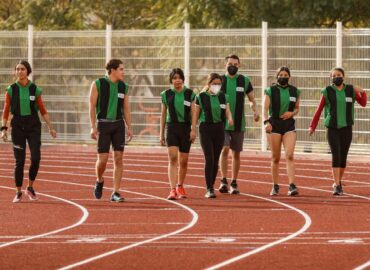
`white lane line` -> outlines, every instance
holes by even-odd
[[[130,245],[115,249],[108,252],[102,253],[96,256],[93,256],[84,260],[59,268],[61,270],[71,269],[100,259],[120,252],[126,250],[139,246],[159,240],[165,238],[178,234],[191,228],[197,223],[198,219],[198,214],[194,210],[187,206],[182,204],[175,201],[170,201],[164,198],[159,197],[152,195],[138,192],[128,191],[124,192],[134,194],[140,196],[146,196],[155,199],[161,200],[170,203],[174,204],[188,211],[192,216],[192,220],[185,226],[177,230],[170,233],[160,235],[156,237],[142,241],[134,243]],[[62,181],[42,180],[38,179],[38,181],[56,183],[71,185],[85,186],[90,188],[94,186],[84,184],[74,183]],[[110,190],[112,188],[104,188]]]
[[[353,269],[356,270],[364,270],[368,268],[369,266],[370,268],[370,260],[364,263],[365,264],[360,265]]]
[[[305,222],[301,229],[292,234],[278,240],[259,247],[243,254],[237,256],[229,259],[217,264],[207,268],[206,269],[210,270],[219,269],[226,266],[248,257],[255,254],[266,250],[270,248],[290,240],[305,232],[310,226],[312,222],[309,215],[303,211],[295,207],[285,203],[278,201],[258,196],[244,193],[239,193],[242,195],[271,202],[279,204],[292,210],[299,213],[304,218]]]
[[[83,214],[79,221],[74,224],[55,230],[46,233],[35,235],[17,240],[15,241],[5,243],[0,245],[0,249],[5,247],[23,242],[24,242],[38,238],[41,238],[47,236],[65,231],[79,226],[85,222],[89,215],[89,213],[87,209],[81,205],[80,205],[76,203],[59,197],[46,194],[38,192],[37,194],[43,196],[57,200],[70,204],[77,207],[81,210]],[[0,188],[14,190],[14,188],[12,188],[4,186],[0,186]]]

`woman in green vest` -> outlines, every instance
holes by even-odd
[[[47,112],[43,103],[41,95],[42,90],[31,81],[28,78],[32,71],[31,65],[26,60],[21,60],[15,67],[15,73],[17,78],[15,83],[7,87],[5,95],[5,101],[2,119],[1,134],[2,141],[7,141],[8,136],[7,132],[8,128],[7,124],[10,112],[13,116],[11,122],[11,132],[14,155],[16,161],[14,174],[16,189],[16,195],[13,200],[14,204],[22,201],[22,190],[26,150],[26,141],[30,150],[31,158],[31,162],[29,170],[29,175],[28,186],[25,192],[30,200],[38,200],[33,185],[37,175],[40,163],[41,155],[40,151],[41,145],[41,123],[38,114],[39,111],[46,123],[51,136],[55,138],[57,134],[53,128]]]
[[[186,198],[185,190],[183,186],[185,178],[187,172],[188,160],[191,144],[194,141],[195,137],[191,137],[191,122],[192,112],[194,108],[195,93],[184,85],[185,77],[183,71],[179,68],[174,68],[169,75],[169,80],[172,86],[171,88],[166,90],[161,93],[162,104],[161,108],[160,129],[160,144],[164,147],[167,143],[169,160],[168,173],[169,181],[171,189],[167,198],[170,200],[174,200],[178,198]],[[165,136],[165,126],[167,125],[166,139]]]
[[[226,118],[227,120],[228,126],[233,126],[233,121],[229,106],[227,96],[224,92],[220,91],[222,83],[222,77],[216,73],[211,73],[208,77],[206,86],[196,98],[196,102],[194,116],[192,120],[192,137],[195,138],[196,134],[196,125],[199,118],[200,123],[199,128],[201,146],[205,157],[205,167],[204,169],[207,191],[205,195],[206,198],[215,198],[214,185],[218,171],[218,165],[221,152],[223,147],[225,135],[224,132]]]
[[[274,196],[279,194],[279,165],[281,153],[281,146],[283,143],[286,157],[287,171],[289,182],[288,196],[296,196],[298,192],[295,182],[294,152],[296,141],[296,133],[294,116],[299,112],[299,97],[301,91],[288,83],[291,76],[290,71],[288,67],[280,67],[276,74],[277,83],[265,90],[264,111],[264,123],[266,132],[270,134],[270,144],[272,156],[272,160],[271,164],[272,168],[272,174],[273,186],[270,195]]]
[[[311,135],[315,132],[322,110],[325,108],[324,124],[327,129],[327,138],[332,154],[332,169],[334,181],[333,190],[333,195],[343,195],[343,190],[341,182],[346,166],[347,157],[352,139],[352,127],[354,123],[354,106],[355,100],[363,107],[365,107],[367,102],[366,92],[360,87],[344,83],[345,74],[343,69],[338,67],[333,69],[330,73],[332,84],[323,89],[321,99],[318,107],[311,122],[309,129],[309,134]]]

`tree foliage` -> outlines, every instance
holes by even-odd
[[[9,30],[26,29],[28,24],[33,24],[38,30],[69,29],[104,29],[106,24],[111,24],[114,29],[147,29],[182,28],[184,22],[189,22],[192,28],[239,28],[260,27],[262,21],[267,21],[270,27],[333,27],[336,21],[342,21],[345,27],[370,27],[370,6],[367,0],[323,0],[319,1],[311,0],[304,1],[288,0],[246,0],[242,1],[236,0],[180,0],[176,1],[164,0],[96,0],[92,1],[82,0],[1,0],[0,5],[0,29]]]

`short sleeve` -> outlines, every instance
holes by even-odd
[[[35,95],[37,99],[42,93],[42,89],[38,87],[36,87],[36,92]]]
[[[165,91],[164,91],[160,93],[162,104],[167,105],[166,98],[165,99],[166,94],[165,96]]]
[[[123,83],[125,84],[125,89],[124,94],[128,94],[129,90],[129,85],[127,83]]]
[[[249,78],[250,77],[245,77],[245,81],[247,85],[248,82],[248,86],[246,88],[246,94],[248,94],[253,91],[253,87]]]
[[[225,94],[225,98],[226,104],[230,103],[229,100],[229,95]]]
[[[193,91],[191,97],[191,102],[195,101],[196,97],[195,93]]]
[[[271,99],[271,87],[270,87],[266,89],[265,88],[264,94],[270,97]]]
[[[198,94],[195,99],[195,103],[196,105],[201,106],[200,96]]]

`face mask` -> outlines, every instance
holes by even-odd
[[[232,76],[236,74],[238,70],[238,67],[236,66],[229,66],[228,65],[227,70],[229,74],[230,75]]]
[[[210,87],[210,91],[214,94],[218,94],[219,90],[220,92],[221,86],[222,85],[211,85]]]
[[[283,85],[283,86],[288,84],[289,78],[290,77],[278,77],[277,81],[279,85]]]
[[[332,78],[333,85],[334,83],[336,86],[340,86],[343,82],[343,77],[336,77]]]

